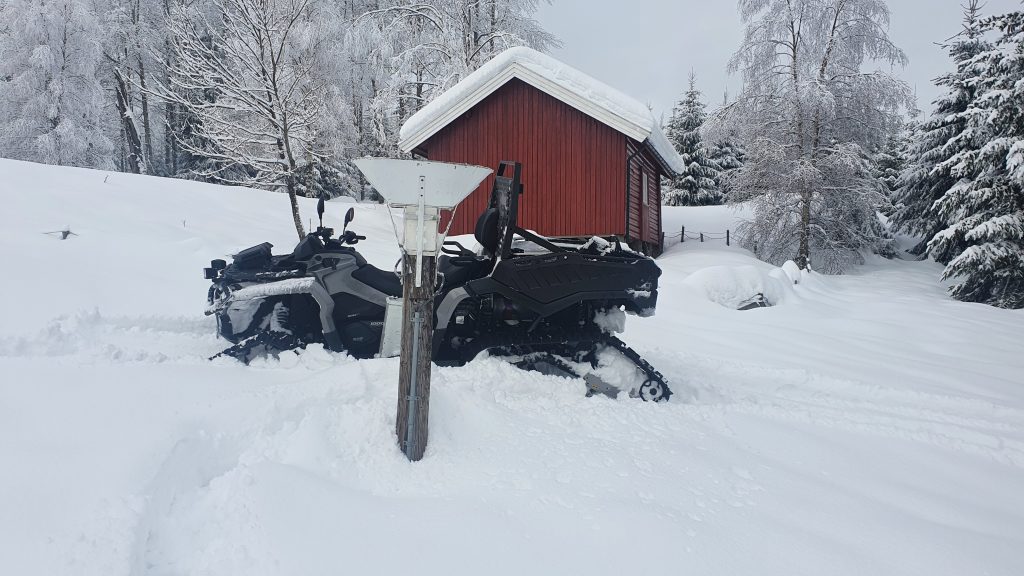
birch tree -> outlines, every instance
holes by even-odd
[[[122,155],[127,162],[118,167],[123,170],[163,175],[168,173],[163,148],[166,142],[165,131],[149,89],[154,75],[160,76],[164,73],[153,53],[153,47],[164,47],[165,4],[168,0],[157,2],[150,0],[95,0],[103,17],[103,50],[105,74],[113,84],[109,90],[120,124]]]
[[[557,39],[541,27],[533,18],[539,3],[546,0],[434,0],[430,2],[395,0],[367,11],[358,20],[373,27],[380,39],[379,46],[385,70],[385,82],[376,93],[372,103],[376,136],[382,144],[393,145],[398,126],[425,104],[505,49],[517,46],[527,46],[542,51],[559,46]]]
[[[192,137],[179,139],[181,146],[189,152],[215,161],[192,168],[195,177],[242,185],[284,189],[289,198],[294,226],[300,238],[305,236],[297,201],[296,175],[304,157],[321,157],[317,135],[325,100],[325,86],[311,74],[319,60],[308,56],[317,52],[316,45],[320,42],[318,17],[311,0],[211,0],[208,13],[197,6],[179,5],[172,10],[168,28],[173,39],[173,59],[168,62],[168,84],[160,87],[159,94],[190,116]]]
[[[10,0],[3,4],[0,13],[10,33],[0,35],[0,110],[5,117],[0,127],[0,147],[6,156],[52,164],[107,168],[111,168],[113,147],[108,131],[108,118],[100,73],[101,51],[99,39],[102,33],[93,5],[85,0]]]
[[[290,195],[324,193],[362,195],[367,189],[349,159],[364,155],[397,155],[397,129],[420,107],[508,46],[526,45],[542,50],[558,44],[533,18],[541,0],[0,0],[0,137],[0,154],[26,160],[106,168],[284,190]],[[290,203],[297,231],[302,228],[293,198]]]
[[[892,246],[875,214],[887,199],[881,184],[871,176],[871,167],[865,151],[879,147],[898,124],[900,108],[911,104],[912,97],[907,85],[885,70],[863,71],[866,61],[905,65],[907,56],[887,38],[889,12],[884,0],[739,0],[740,15],[746,25],[743,42],[729,64],[732,71],[742,73],[745,87],[735,102],[724,108],[716,120],[718,130],[735,130],[746,144],[747,160],[731,180],[730,202],[752,202],[755,216],[739,230],[744,243],[762,257],[777,264],[792,258],[802,269],[813,267],[825,272],[839,272],[852,263],[862,262],[864,250],[887,252]]]

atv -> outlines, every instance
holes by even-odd
[[[660,270],[653,260],[622,245],[596,236],[581,245],[550,239],[517,226],[519,197],[523,192],[520,163],[500,163],[488,205],[477,221],[474,236],[480,249],[470,250],[452,239],[442,242],[434,307],[434,360],[436,364],[460,366],[482,355],[502,358],[523,369],[583,379],[590,394],[599,393],[615,397],[621,390],[648,401],[666,400],[672,395],[662,375],[613,334],[622,331],[626,313],[644,317],[654,314]],[[213,282],[209,290],[207,314],[217,315],[219,334],[235,345],[220,353],[245,361],[320,341],[330,350],[345,351],[357,358],[397,355],[401,329],[401,283],[398,274],[373,267],[352,247],[364,238],[347,229],[355,214],[350,207],[341,236],[335,239],[333,230],[323,227],[324,199],[318,203],[319,228],[299,242],[291,254],[274,256],[267,242],[235,254],[231,264],[215,259],[204,273]]]

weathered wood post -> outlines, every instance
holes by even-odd
[[[727,246],[730,246],[730,230],[728,229],[727,228],[726,235]]]
[[[401,449],[411,461],[421,460],[427,444],[428,429],[433,326],[433,297],[435,285],[436,256],[417,256],[406,254],[403,258],[403,316],[396,425],[396,433]],[[422,275],[420,285],[416,285],[417,258],[421,260],[419,264]]]
[[[700,242],[704,243],[704,233],[702,232],[700,232]]]
[[[685,242],[685,226],[684,224],[681,228],[681,242]]]
[[[433,304],[436,272],[436,256],[443,240],[438,230],[441,211],[452,209],[474,190],[492,170],[483,167],[435,162],[373,158],[364,158],[353,161],[366,178],[387,201],[390,207],[403,209],[402,236],[399,240],[403,255],[403,293],[401,347],[396,423],[396,435],[400,449],[412,462],[422,459],[427,445],[433,328],[434,324]]]

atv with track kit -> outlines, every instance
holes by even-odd
[[[648,401],[665,401],[672,395],[662,375],[613,334],[622,330],[626,313],[643,317],[653,315],[657,301],[657,282],[661,272],[653,260],[613,241],[596,237],[581,245],[547,238],[517,226],[519,197],[523,192],[520,163],[500,163],[488,206],[478,219],[474,235],[480,249],[473,251],[450,239],[442,244],[434,311],[434,361],[440,365],[460,366],[484,354],[504,359],[521,368],[585,380],[589,394],[598,393],[615,396],[621,391]],[[395,355],[401,316],[401,285],[397,274],[372,267],[352,246],[364,238],[346,229],[354,216],[350,208],[342,234],[335,240],[331,229],[322,227],[323,200],[318,206],[322,226],[302,240],[290,255],[272,256],[270,243],[259,244],[236,255],[231,265],[215,259],[205,273],[211,281],[207,313],[217,315],[220,335],[236,344],[221,353],[246,362],[261,354],[274,354],[320,341],[330,350],[345,351],[358,358]]]

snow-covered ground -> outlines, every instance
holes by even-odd
[[[492,359],[434,372],[430,445],[422,463],[409,464],[394,445],[397,361],[357,361],[316,348],[249,366],[205,359],[225,346],[202,311],[207,286],[200,269],[211,259],[268,239],[284,252],[294,243],[285,197],[270,193],[0,160],[0,319],[0,573],[13,575],[384,574],[499,574],[1020,575],[1024,565],[1024,313],[951,301],[936,280],[942,267],[930,262],[872,260],[845,277],[805,276],[794,287],[787,274],[722,241],[673,245],[659,261],[664,271],[656,317],[628,319],[625,339],[665,374],[679,394],[667,405],[584,397],[581,382],[526,373]],[[388,269],[398,257],[384,207],[358,204],[354,229],[370,237],[359,249],[375,265]],[[736,227],[728,208],[666,209],[666,228],[715,231]],[[726,307],[755,289],[777,305],[741,313]],[[331,202],[327,218],[337,225],[348,205]],[[67,226],[78,235],[64,241],[42,233]]]

